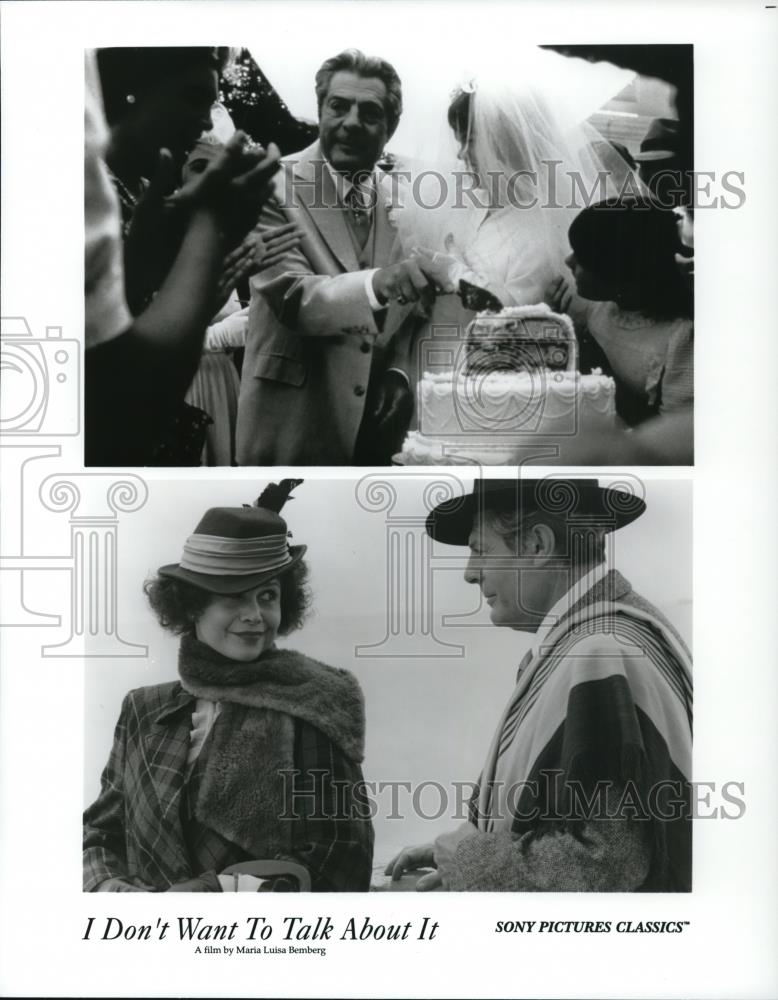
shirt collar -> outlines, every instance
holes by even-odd
[[[352,182],[344,175],[335,170],[331,163],[324,157],[324,163],[328,171],[334,182],[339,200],[343,201],[354,186]],[[361,189],[366,192],[374,191],[376,184],[376,170],[374,167],[373,170],[360,185]]]
[[[609,571],[607,560],[603,561],[573,583],[569,590],[565,592],[546,614],[537,631],[532,646],[533,656],[537,656],[539,650],[548,637],[552,630],[569,610],[580,601],[581,597],[603,580]]]

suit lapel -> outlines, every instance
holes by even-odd
[[[296,156],[292,168],[293,177],[299,182],[294,184],[294,198],[304,206],[317,229],[331,251],[346,271],[358,271],[360,266],[344,213],[345,209],[339,203],[334,181],[320,151],[319,143],[317,142]]]

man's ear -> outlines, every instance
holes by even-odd
[[[543,561],[554,556],[556,544],[553,530],[549,525],[542,522],[536,522],[527,530],[524,555]]]

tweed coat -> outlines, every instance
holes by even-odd
[[[192,714],[196,701],[177,681],[129,691],[123,702],[99,797],[84,813],[84,889],[91,892],[110,880],[111,891],[164,891],[174,884],[201,874],[193,870],[182,828],[182,807]],[[370,822],[332,819],[332,811],[324,809],[328,817],[294,820],[294,859],[310,869],[313,891],[351,891],[368,889],[371,871],[373,835]],[[295,717],[294,764],[303,775],[326,773],[325,783],[317,785],[319,805],[339,780],[354,788],[363,781],[359,764],[344,753],[316,727]],[[262,844],[274,841],[258,828],[255,859],[262,860]]]

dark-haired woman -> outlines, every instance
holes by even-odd
[[[210,509],[187,540],[181,562],[162,567],[145,589],[161,625],[181,636],[177,681],[131,691],[124,700],[100,794],[84,815],[84,887],[86,891],[166,891],[285,890],[299,884],[288,876],[261,881],[245,873],[251,862],[274,860],[290,865],[292,874],[304,868],[313,891],[364,891],[370,885],[373,833],[362,783],[364,712],[360,687],[352,675],[276,645],[276,638],[301,627],[308,604],[304,545],[288,546],[286,523],[275,510],[258,507]]]
[[[693,402],[693,303],[690,289],[675,260],[678,247],[677,216],[647,201],[636,198],[600,202],[581,211],[570,227],[569,238],[572,251],[566,261],[575,281],[578,300],[571,299],[559,281],[549,296],[549,302],[573,315],[585,346],[588,336],[594,341],[594,351],[588,363],[598,363],[614,377],[617,387],[617,409],[627,424],[634,426],[650,417],[689,410]]]
[[[114,48],[97,52],[103,101],[111,129],[106,143],[92,61],[87,62],[87,262],[86,443],[86,465],[198,465],[207,417],[183,402],[199,361],[205,327],[215,310],[225,258],[239,246],[271,192],[269,180],[278,167],[278,149],[252,147],[239,132],[202,176],[173,195],[187,151],[211,121],[210,108],[217,95],[219,73],[229,50],[209,48]],[[124,269],[111,260],[111,302],[96,299],[94,292],[105,266],[103,248],[107,237],[114,246],[116,217],[105,166],[96,156],[104,158],[121,205],[124,241]],[[116,318],[110,310],[123,273],[124,295],[131,317],[121,301]],[[96,193],[103,195],[97,212]]]

